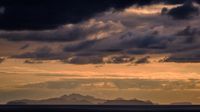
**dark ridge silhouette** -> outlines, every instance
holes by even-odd
[[[103,103],[103,105],[153,105],[155,104],[150,101],[142,101],[137,99],[129,100],[125,100],[121,98],[118,98],[114,100],[109,100]]]
[[[156,105],[158,106],[159,104],[148,100],[146,101],[135,99],[126,100],[122,98],[117,98],[113,100],[108,100],[92,97],[94,96],[86,96],[78,94],[71,94],[69,95],[65,95],[58,97],[46,99],[40,100],[31,100],[27,99],[11,101],[7,102],[6,105],[19,105],[17,106],[24,105],[92,105],[112,106],[116,105],[127,106],[156,106]],[[172,105],[176,106],[183,105],[194,105],[190,102],[173,102],[165,105]]]
[[[52,98],[40,100],[26,100],[28,99],[21,100],[11,101],[6,104],[10,105],[49,105],[47,104],[54,105],[90,105],[97,104],[105,102],[105,100],[92,97],[93,96],[84,96],[77,94],[72,94],[70,95],[64,95],[60,97],[56,98]]]
[[[126,100],[119,98],[118,98],[114,100],[107,100],[91,97],[93,96],[85,96],[78,94],[72,94],[70,95],[64,95],[60,97],[56,98],[52,98],[40,100],[28,100],[28,99],[12,101],[8,102],[7,105],[153,105],[155,104],[150,101],[144,101],[135,99],[131,100]]]

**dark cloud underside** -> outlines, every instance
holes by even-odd
[[[138,4],[140,5],[147,4],[153,1],[153,0],[144,1],[138,0],[69,0],[27,0],[1,0],[0,5],[4,7],[5,10],[3,14],[0,15],[0,29],[5,30],[35,30],[52,29],[67,23],[77,23],[85,20],[93,16],[94,15],[109,9],[111,8],[115,8],[116,10],[120,10],[133,4]]]
[[[174,54],[170,56],[163,60],[165,62],[170,62],[185,63],[199,63],[200,61],[200,55],[199,50],[195,51],[192,51],[184,53],[180,53]]]
[[[192,1],[187,1],[189,2],[185,2],[185,4],[181,6],[179,6],[170,10],[168,13],[170,15],[175,19],[189,19],[195,16],[198,16],[199,14],[199,8],[194,6]]]
[[[1,0],[0,3],[0,29],[5,30],[36,30],[53,29],[58,27],[64,24],[73,23],[77,23],[85,20],[99,13],[107,10],[113,8],[117,10],[120,10],[132,5],[135,4],[140,5],[138,6],[145,5],[155,3],[159,3],[161,2],[169,4],[178,4],[183,3],[187,0],[132,0],[27,0]],[[197,0],[192,0],[195,1]]]
[[[34,51],[25,53],[18,55],[12,56],[15,58],[26,58],[38,60],[52,60],[63,59],[66,55],[63,53],[54,53],[51,48],[44,46],[46,47],[39,48]]]

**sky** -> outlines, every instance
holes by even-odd
[[[60,96],[66,94],[77,93],[107,99],[114,99],[120,97],[127,99],[133,99],[150,100],[157,103],[166,104],[173,102],[191,102],[195,104],[200,104],[200,21],[199,23],[200,3],[198,0],[134,0],[76,0],[71,1],[61,0],[2,0],[0,3],[0,103],[5,103],[12,100],[23,99],[40,99]]]

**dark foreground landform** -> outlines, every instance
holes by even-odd
[[[127,105],[105,105],[1,105],[0,108],[0,112],[200,112],[200,104],[199,106],[195,105],[188,105],[180,106],[182,105],[177,106],[173,105],[142,105],[138,106],[134,105],[135,106]]]

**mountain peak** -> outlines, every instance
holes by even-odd
[[[79,94],[71,94],[69,95],[64,95],[59,98],[63,98],[76,97],[85,97]]]

